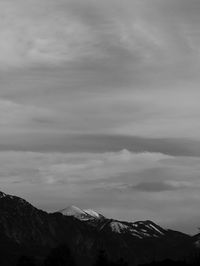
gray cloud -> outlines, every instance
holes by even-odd
[[[135,152],[156,152],[176,156],[185,156],[200,157],[200,141],[190,139],[162,138],[147,138],[117,135],[96,135],[92,134],[84,135],[74,135],[55,133],[50,133],[46,132],[47,125],[48,123],[52,124],[52,121],[47,118],[43,120],[39,120],[35,117],[35,122],[44,124],[45,128],[45,132],[32,132],[28,131],[28,133],[24,135],[20,133],[15,134],[14,140],[12,133],[5,135],[1,133],[0,138],[0,150],[4,151],[8,150],[42,152],[91,152],[95,153],[102,152],[108,152],[117,151],[125,149]]]
[[[2,103],[7,101],[11,103],[8,112],[14,113],[15,104],[20,105],[22,112],[15,117],[15,123],[9,122],[1,129],[7,133],[11,128],[14,135],[19,129],[23,133],[31,128],[38,132],[44,132],[44,125],[41,121],[50,121],[46,125],[49,132],[71,133],[84,134],[114,134],[142,136],[146,138],[199,138],[199,128],[197,116],[199,109],[199,93],[198,86],[199,82],[198,29],[199,22],[197,12],[199,5],[196,1],[188,6],[187,2],[171,1],[167,3],[163,1],[126,1],[122,3],[118,1],[68,1],[45,1],[41,3],[33,1],[10,1],[0,1],[2,11],[8,15],[2,17],[2,22],[0,58],[3,63],[0,73],[1,81],[0,95]],[[34,117],[28,112],[22,123],[23,109],[40,109],[46,108],[45,115],[41,113]]]
[[[176,227],[180,224],[184,224],[184,230],[191,232],[196,229],[192,227],[199,222],[194,220],[196,219],[199,207],[199,192],[200,184],[199,179],[200,163],[198,158],[175,156],[170,156],[158,153],[134,153],[127,150],[123,150],[118,152],[95,153],[62,153],[10,152],[0,152],[0,179],[1,189],[5,192],[18,195],[27,199],[40,208],[51,211],[56,210],[71,204],[75,204],[81,207],[88,207],[93,208],[109,217],[132,221],[144,219],[152,219],[162,225],[167,226],[172,225]],[[155,172],[151,169],[160,169],[159,175],[155,176]],[[192,222],[188,221],[189,216]]]
[[[162,182],[143,182],[136,185],[137,186],[132,186],[132,189],[140,191],[153,192],[158,192],[174,190],[175,189],[172,185]]]
[[[199,121],[200,105],[199,77],[200,57],[199,18],[200,0],[100,0],[0,0],[0,138],[1,176],[0,185],[7,192],[13,192],[25,197],[48,209],[65,205],[66,199],[93,205],[83,206],[98,208],[119,218],[140,219],[150,218],[171,224],[183,221],[185,228],[191,227],[184,217],[192,211],[193,222],[199,207],[199,185],[200,125]],[[165,213],[159,214],[165,205]],[[128,190],[125,185],[134,187]],[[109,187],[109,193],[104,187]],[[48,202],[51,194],[52,201]]]
[[[176,182],[162,181],[164,182],[158,181],[156,182],[154,181],[150,182],[143,182],[139,183],[136,185],[131,187],[133,190],[147,192],[156,192],[169,191],[179,189],[187,188],[191,186],[191,183],[183,182]]]

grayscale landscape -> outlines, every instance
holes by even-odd
[[[66,266],[83,265],[92,266],[179,265],[199,265],[200,191],[200,0],[0,0],[0,244],[2,252],[0,256],[0,266]]]

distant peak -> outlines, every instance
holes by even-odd
[[[95,218],[100,218],[100,214],[95,211],[91,209],[84,209],[83,211],[89,215]]]
[[[96,212],[90,209],[85,209],[85,210],[73,205],[71,205],[66,208],[59,211],[61,213],[66,216],[72,216],[78,219],[82,220],[99,219],[103,216]]]
[[[67,207],[66,208],[59,211],[60,212],[64,214],[69,216],[73,216],[75,214],[83,213],[83,210],[76,206],[72,205],[71,205]]]

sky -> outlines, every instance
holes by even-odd
[[[200,86],[200,0],[194,0],[43,0],[0,0],[0,187],[2,191],[23,197],[39,208],[48,211],[57,211],[72,204],[84,208],[91,208],[109,217],[131,221],[151,219],[164,227],[178,229],[188,233],[196,233],[200,224]]]

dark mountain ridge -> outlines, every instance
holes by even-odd
[[[74,217],[75,215],[62,214],[61,212],[49,213],[36,208],[23,199],[0,192],[0,246],[1,250],[0,261],[0,265],[15,265],[15,263],[21,255],[33,255],[39,260],[46,256],[51,249],[61,244],[66,243],[70,248],[77,260],[77,264],[84,264],[91,265],[94,261],[99,251],[103,249],[111,260],[115,260],[122,257],[132,265],[136,265],[149,262],[153,260],[160,260],[168,258],[173,259],[185,258],[196,250],[199,236],[190,236],[186,234],[172,230],[164,229],[153,222],[148,220],[131,223],[112,219],[108,219],[91,210],[84,211],[86,216]]]

